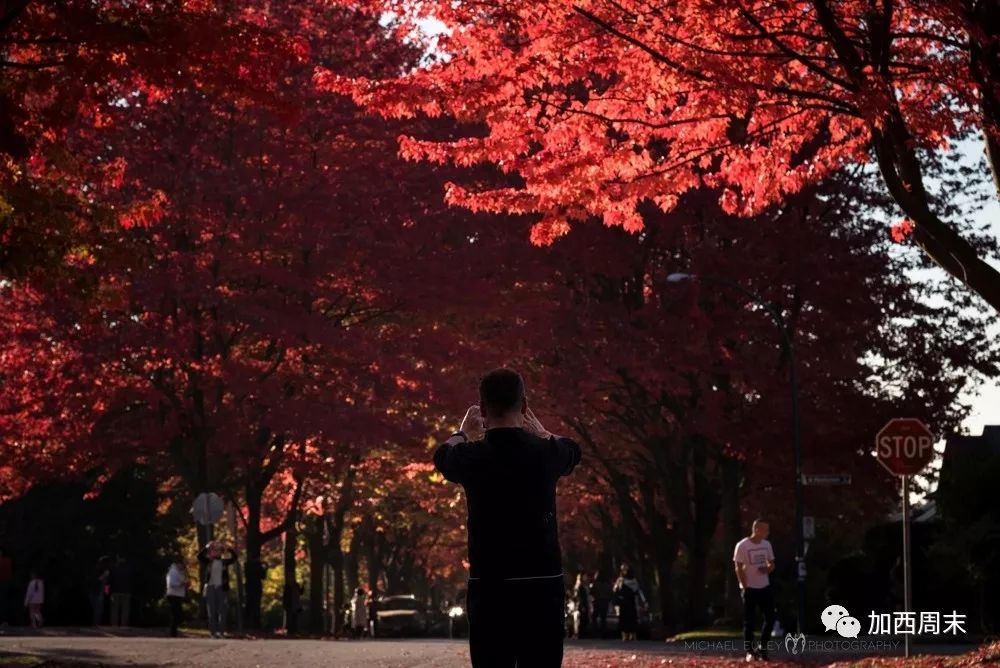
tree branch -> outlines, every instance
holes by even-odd
[[[811,59],[797,52],[786,44],[778,37],[768,31],[762,23],[740,2],[739,7],[740,14],[766,39],[787,56],[799,62],[809,70],[830,82],[840,86],[852,92],[857,91],[856,86],[847,80],[842,79],[813,63]]]

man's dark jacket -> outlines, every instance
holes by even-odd
[[[546,577],[560,575],[562,571],[556,512],[556,485],[559,478],[570,473],[581,459],[580,445],[567,438],[559,437],[541,438],[521,428],[505,427],[489,429],[482,440],[439,446],[434,454],[434,464],[446,479],[464,486],[467,499],[470,578],[491,580]]]

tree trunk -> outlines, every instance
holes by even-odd
[[[676,627],[673,606],[672,577],[673,566],[677,556],[678,542],[676,533],[669,524],[667,518],[657,510],[655,480],[647,477],[640,486],[643,512],[649,535],[650,548],[653,558],[653,566],[656,577],[656,591],[649,593],[655,596],[655,602],[659,607],[663,631],[669,635]]]
[[[730,620],[738,620],[742,614],[742,603],[737,579],[731,569],[731,563],[728,553],[743,536],[742,519],[741,514],[742,462],[731,458],[726,458],[721,461],[723,481],[722,493],[723,497],[722,517],[724,542],[724,563],[728,566],[723,568],[725,576],[725,617]]]
[[[1000,312],[1000,271],[988,263],[980,251],[952,225],[941,219],[932,209],[932,200],[925,188],[923,169],[913,136],[898,105],[892,104],[879,125],[868,122],[877,164],[890,194],[914,225],[913,238],[923,251],[942,268],[980,296],[996,310]],[[884,90],[893,96],[891,85],[886,81]]]
[[[646,543],[646,537],[637,515],[639,511],[632,496],[632,483],[626,476],[609,471],[611,482],[619,508],[621,516],[620,537],[620,544],[623,554],[630,564],[638,567],[642,559],[642,545]]]
[[[672,583],[673,567],[676,554],[676,545],[674,549],[673,558],[668,558],[669,555],[658,556],[656,563],[658,597],[664,633],[669,637],[677,628],[677,621],[674,614]]]
[[[688,451],[691,483],[692,524],[684,537],[688,560],[688,595],[685,623],[694,626],[702,626],[708,619],[706,586],[710,549],[718,524],[721,505],[721,484],[716,466],[713,476],[713,460],[709,444],[702,437],[693,437]]]
[[[340,544],[339,536],[334,542],[332,535],[328,549],[328,553],[333,573],[333,598],[332,605],[333,627],[335,634],[342,630],[343,622],[342,612],[346,602],[345,589],[346,585],[345,570],[345,556]]]
[[[667,518],[658,514],[650,519],[650,530],[657,580],[657,596],[664,632],[670,634],[678,628],[674,607],[672,582],[673,578],[673,569],[678,553],[678,538],[676,533],[667,523]]]
[[[296,566],[295,557],[298,536],[296,523],[294,519],[288,524],[284,534],[283,565],[284,574],[283,603],[285,613],[284,626],[288,636],[294,636],[298,631],[298,624],[300,596],[299,585],[296,576]]]
[[[346,593],[351,596],[360,584],[360,559],[362,547],[362,543],[359,531],[355,530],[353,534],[350,546],[350,550],[345,556],[345,577]]]
[[[194,442],[195,458],[194,489],[199,490],[199,493],[208,493],[212,492],[210,485],[208,466],[208,445],[204,439],[196,438]],[[196,535],[199,553],[214,539],[214,524],[202,525],[196,523]],[[207,582],[207,566],[199,562],[198,567],[198,583],[201,592]],[[207,604],[204,596],[198,596],[198,619],[207,620]],[[182,465],[181,470],[186,470]]]
[[[367,532],[366,539],[364,542],[366,548],[365,552],[367,569],[367,584],[370,591],[378,591],[378,586],[379,576],[382,569],[381,556],[381,551],[379,543],[380,539],[383,535],[374,530],[374,527],[369,527],[371,530]]]
[[[266,464],[261,463],[249,468],[258,474],[248,476],[245,485],[245,492],[247,508],[246,543],[246,567],[244,575],[246,597],[244,612],[244,622],[248,629],[258,630],[262,627],[261,608],[263,582],[266,577],[267,569],[262,560],[262,551],[265,544],[279,536],[283,530],[282,524],[271,528],[266,531],[262,531],[262,514],[263,496],[283,460],[283,438],[273,437],[273,443],[276,450]],[[282,523],[293,522],[301,494],[302,482],[298,480],[293,496],[290,510]],[[272,437],[270,430],[261,429],[258,445],[262,448]]]
[[[261,530],[261,501],[260,496],[254,493],[252,486],[247,486],[247,495],[246,556],[245,554],[246,567],[244,575],[246,596],[244,617],[246,626],[250,630],[260,630],[262,625],[261,618],[262,586],[266,571],[263,565],[262,558],[263,538]]]
[[[339,632],[344,624],[342,612],[347,599],[345,595],[345,566],[347,562],[342,546],[346,515],[353,503],[354,493],[354,485],[359,457],[355,456],[351,461],[344,475],[339,497],[330,514],[325,518],[327,533],[325,548],[325,554],[333,569],[333,604],[334,633]],[[351,561],[348,570],[353,569],[353,576],[350,580],[352,591],[357,585],[357,563],[351,554]],[[357,531],[352,537],[352,551],[357,539]]]
[[[705,624],[707,617],[705,589],[706,584],[708,555],[706,550],[693,551],[689,549],[687,553],[687,597],[685,609],[685,620],[684,625],[688,628],[698,628]]]
[[[309,554],[309,613],[306,621],[309,632],[315,634],[322,634],[324,630],[324,573],[326,565],[324,537],[324,518],[320,516],[311,516],[305,522],[307,543]]]

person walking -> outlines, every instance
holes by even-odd
[[[165,595],[170,611],[170,637],[178,637],[183,611],[183,604],[186,598],[189,581],[182,561],[178,557],[170,566],[166,575],[166,591]]]
[[[578,639],[588,636],[589,621],[591,616],[591,600],[587,574],[580,572],[577,576],[573,593],[576,606],[576,614],[574,620],[574,637]]]
[[[621,568],[620,576],[614,586],[615,600],[618,606],[619,629],[623,641],[636,640],[638,628],[638,620],[640,607],[644,607],[646,603],[645,597],[631,567],[624,563]]]
[[[606,634],[608,610],[612,602],[613,594],[613,586],[603,569],[594,574],[594,580],[591,586],[591,597],[593,608],[593,625],[595,630],[602,639]]]
[[[744,626],[744,646],[747,661],[760,660],[767,660],[767,649],[775,619],[775,605],[768,575],[774,571],[775,565],[773,548],[768,540],[769,526],[764,519],[755,519],[752,525],[751,535],[742,539],[736,544],[733,558],[735,571],[739,584],[743,601]],[[761,630],[759,646],[755,647],[753,641],[756,608],[760,610],[764,617],[764,624]]]
[[[470,566],[467,607],[470,630],[470,654],[473,668],[527,666],[542,668],[561,666],[565,628],[565,587],[558,533],[556,493],[558,479],[571,473],[582,457],[579,444],[548,432],[529,408],[522,376],[510,369],[495,369],[482,378],[479,388],[479,404],[468,408],[458,431],[437,447],[433,456],[434,465],[444,478],[465,488],[468,512],[468,554]]]
[[[27,609],[31,626],[36,629],[41,627],[43,623],[42,609],[45,601],[45,588],[43,580],[37,571],[32,571],[30,580],[27,587],[24,601],[24,605]]]
[[[127,627],[129,623],[131,601],[133,588],[134,572],[131,562],[124,557],[119,555],[110,570],[109,582],[111,609],[111,626]]]
[[[237,560],[236,553],[232,548],[218,541],[211,541],[198,554],[198,561],[205,570],[206,580],[203,589],[203,595],[205,599],[210,633],[213,638],[222,638],[226,628],[226,621],[228,606],[229,576],[228,567]]]
[[[359,639],[363,636],[368,621],[367,604],[367,597],[364,588],[358,587],[351,602],[351,626],[353,630],[354,638]]]

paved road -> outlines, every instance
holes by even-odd
[[[276,667],[315,668],[335,666],[339,668],[417,668],[432,667],[449,668],[469,665],[465,643],[445,641],[392,641],[360,642],[312,640],[216,640],[204,638],[169,639],[163,638],[97,638],[36,637],[32,638],[0,638],[0,657],[5,652],[37,655],[50,659],[142,667],[181,666],[193,668],[269,668]]]
[[[179,666],[194,668],[293,668],[469,668],[467,640],[382,640],[372,641],[296,640],[271,639],[263,640],[216,640],[201,638],[38,637],[0,638],[0,667],[4,666],[3,653],[35,655],[54,660],[91,662],[105,665],[144,668]],[[629,656],[636,654],[652,657],[671,654],[662,643],[631,643],[627,649],[619,643],[567,644],[565,665],[618,666]]]
[[[465,668],[469,666],[467,642],[460,640],[379,640],[375,641],[295,640],[271,639],[264,640],[189,638],[86,636],[51,635],[30,637],[0,637],[0,666],[4,666],[3,654],[29,654],[57,660],[90,662],[110,666],[131,666],[137,668],[180,666],[195,668],[328,668]],[[565,666],[657,666],[668,663],[686,664],[685,659],[718,659],[720,665],[739,658],[737,653],[718,649],[710,650],[687,648],[672,644],[653,642],[628,643],[585,641],[567,641]],[[862,654],[877,655],[898,654],[890,649],[872,652],[808,652],[810,663],[822,663],[856,657]],[[952,653],[968,651],[968,647],[951,646],[936,649],[935,653]],[[783,655],[772,657],[778,660],[792,658]]]

